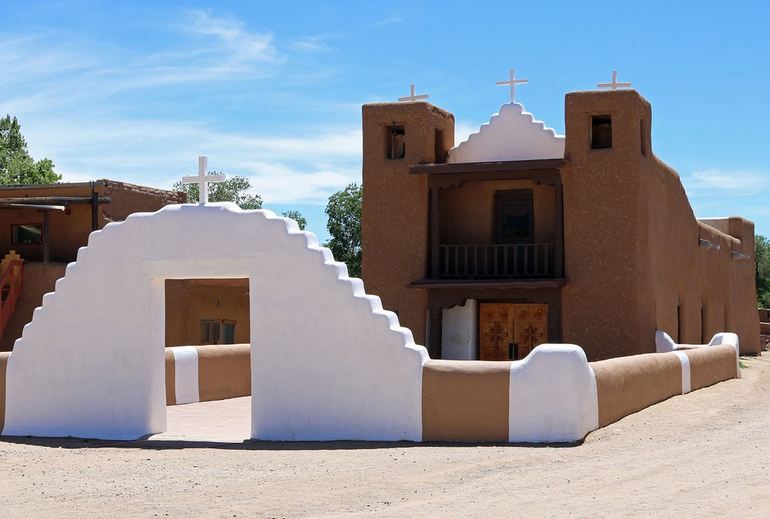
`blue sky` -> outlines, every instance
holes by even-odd
[[[85,1],[21,2],[0,0],[0,112],[19,116],[33,157],[51,157],[64,179],[74,181],[105,177],[167,188],[181,176],[195,172],[198,154],[208,154],[210,168],[249,177],[268,207],[280,210],[297,208],[307,215],[311,229],[326,237],[323,209],[329,194],[360,178],[360,104],[405,96],[411,81],[436,104],[456,114],[458,140],[475,130],[508,99],[506,89],[494,86],[513,67],[531,83],[518,89],[517,100],[548,125],[563,133],[563,94],[607,81],[613,68],[653,104],[653,151],[680,173],[697,216],[744,215],[756,221],[758,233],[770,235],[770,168],[766,154],[770,139],[770,37],[770,2],[399,2],[97,2]]]

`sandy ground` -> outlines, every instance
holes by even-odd
[[[583,444],[567,446],[435,445],[346,443],[290,444],[193,441],[192,437],[231,440],[248,434],[248,399],[176,407],[169,410],[169,432],[143,441],[126,443],[97,441],[6,438],[0,442],[0,517],[272,517],[360,515],[374,517],[452,516],[601,517],[695,516],[770,517],[770,356],[744,360],[743,378],[668,400],[589,435]],[[210,425],[214,414],[230,421],[225,429]]]

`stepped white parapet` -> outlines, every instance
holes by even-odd
[[[154,213],[138,213],[91,234],[87,247],[79,249],[77,262],[68,265],[65,276],[56,283],[56,292],[46,295],[16,345],[8,363],[5,435],[70,436],[110,439],[132,439],[165,430],[164,348],[165,324],[164,280],[196,278],[249,278],[252,355],[252,436],[264,439],[343,439],[420,440],[422,436],[421,401],[422,367],[428,356],[424,347],[415,345],[410,331],[400,326],[394,313],[383,310],[379,298],[365,294],[361,280],[349,278],[345,264],[335,262],[330,251],[320,246],[314,234],[300,231],[296,223],[267,211],[243,211],[233,204],[169,205]]]
[[[557,135],[553,129],[546,127],[542,121],[535,120],[532,114],[525,111],[523,105],[516,103],[509,103],[502,106],[499,112],[491,117],[489,122],[481,125],[479,132],[471,134],[468,139],[450,150],[447,161],[451,163],[551,159],[564,158],[565,137]]]

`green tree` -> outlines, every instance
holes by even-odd
[[[290,218],[296,221],[300,229],[305,231],[307,224],[306,218],[302,215],[300,211],[296,210],[291,210],[281,213],[285,217]]]
[[[36,161],[29,156],[26,141],[20,131],[20,125],[16,117],[6,116],[0,119],[0,185],[50,184],[61,180],[61,176],[54,173],[54,165],[52,161],[46,158]]]
[[[251,187],[250,181],[244,177],[234,176],[227,179],[223,182],[209,184],[209,202],[233,202],[243,209],[261,209],[262,205],[262,200],[261,196],[254,194],[249,194],[248,191]],[[181,181],[174,184],[173,188],[174,190],[186,193],[188,202],[198,202],[200,198],[200,193],[198,184],[183,184]],[[208,174],[222,174],[218,172],[211,172]]]
[[[362,187],[356,183],[351,183],[343,190],[336,192],[330,197],[325,211],[328,217],[327,229],[332,239],[325,244],[333,252],[335,259],[346,263],[351,276],[360,277],[361,273],[362,250],[361,245],[361,223]]]
[[[762,308],[770,308],[770,240],[766,237],[758,234],[755,238],[756,283],[758,299],[758,306]]]

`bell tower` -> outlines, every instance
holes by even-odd
[[[425,102],[382,103],[363,105],[363,142],[362,275],[368,293],[375,294],[381,297],[384,308],[396,312],[402,325],[411,329],[418,344],[424,344],[427,307],[426,296],[422,290],[408,287],[410,283],[425,276],[428,259],[428,227],[429,195],[426,175],[410,175],[411,165],[445,162],[447,153],[454,143],[454,115]]]

